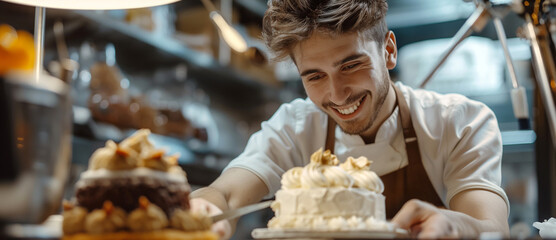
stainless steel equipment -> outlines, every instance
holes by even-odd
[[[0,78],[0,223],[38,223],[43,221],[50,215],[57,212],[60,206],[69,171],[71,156],[71,132],[72,127],[71,112],[71,103],[69,92],[69,86],[59,79],[43,74],[37,80],[32,74],[12,74]]]
[[[497,32],[498,38],[503,50],[507,66],[512,82],[511,98],[515,117],[518,121],[520,129],[530,129],[529,120],[529,113],[525,88],[520,85],[517,79],[513,64],[506,42],[506,36],[501,19],[512,10],[519,11],[523,11],[520,1],[504,0],[475,0],[476,8],[474,12],[467,20],[452,39],[452,42],[449,47],[442,55],[438,62],[425,78],[420,85],[422,89],[432,79],[434,75],[459,44],[473,32],[480,32],[485,26],[490,19],[492,19]]]
[[[538,189],[538,213],[539,220],[548,219],[549,217],[556,216],[556,0],[537,0],[531,1],[523,0],[523,10],[522,15],[526,22],[522,30],[526,38],[530,41],[531,47],[531,54],[539,96],[536,100],[535,105],[538,106],[536,110],[534,126],[537,134],[536,161]]]
[[[518,34],[530,41],[532,61],[536,81],[537,95],[535,106],[534,128],[537,135],[536,148],[536,161],[538,189],[538,219],[547,219],[552,216],[556,216],[556,0],[473,0],[477,7],[473,15],[469,17],[465,24],[452,39],[452,44],[444,53],[438,62],[421,84],[423,88],[447,58],[458,45],[462,41],[474,31],[480,31],[489,19],[493,19],[500,41],[504,50],[505,56],[513,86],[512,101],[516,118],[528,118],[525,100],[525,95],[516,78],[511,60],[505,42],[505,36],[500,19],[510,10],[514,11],[524,18],[525,24]],[[520,122],[520,126],[528,126]]]

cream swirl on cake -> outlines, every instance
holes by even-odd
[[[282,187],[276,194],[276,200],[271,207],[275,212],[275,216],[268,224],[269,228],[288,229],[308,229],[322,231],[380,229],[392,229],[392,225],[387,223],[385,219],[385,206],[383,192],[385,187],[379,177],[370,170],[371,161],[364,157],[355,158],[350,157],[340,165],[336,156],[327,150],[320,149],[311,155],[310,163],[304,167],[295,167],[285,172],[282,177]]]
[[[94,152],[90,159],[89,166],[90,170],[104,169],[117,170],[127,170],[135,168],[137,164],[137,152],[125,147],[120,146],[113,141],[109,139],[106,143],[104,148],[101,148]]]
[[[69,202],[64,200],[63,205],[63,219],[62,229],[64,233],[69,234],[73,234],[85,231],[84,230],[84,225],[88,212],[85,208],[75,206]]]
[[[303,169],[302,167],[295,167],[284,173],[281,180],[282,188],[283,189],[292,189],[301,188],[301,184],[300,177],[302,173]]]
[[[325,187],[329,188],[338,187],[351,187],[353,184],[353,178],[345,171],[337,166],[339,161],[329,150],[323,152],[320,148],[318,151],[312,154],[309,164],[303,168],[302,173],[299,175],[300,179],[301,187],[306,189],[311,188]]]
[[[138,153],[147,152],[154,149],[155,148],[153,143],[149,141],[148,137],[151,133],[149,129],[140,129],[130,137],[126,139],[123,140],[120,144],[122,147],[131,149]]]
[[[374,192],[382,194],[384,190],[384,184],[376,173],[370,170],[371,161],[364,157],[354,158],[349,156],[344,163],[340,164],[340,168],[344,169],[347,172],[352,176],[355,182],[354,187],[360,188],[364,188]]]
[[[109,201],[105,201],[103,204],[103,208],[94,210],[86,216],[84,225],[85,229],[88,233],[97,234],[107,233],[114,232],[118,231],[122,229],[126,226],[126,215],[125,211],[120,208],[116,207]]]
[[[151,204],[149,200],[146,197],[142,196],[139,199],[139,207],[131,212],[128,217],[128,227],[133,231],[148,231],[159,230],[163,229],[168,226],[168,220],[165,214],[157,205]]]

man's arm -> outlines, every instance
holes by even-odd
[[[240,168],[231,168],[226,171],[207,187],[199,189],[191,193],[190,197],[192,200],[192,208],[204,208],[209,211],[209,214],[213,214],[230,209],[238,208],[247,205],[258,202],[267,194],[269,190],[263,181],[256,175],[250,171]],[[212,228],[219,233],[224,238],[230,237],[231,233],[227,227],[225,222],[220,222]],[[204,203],[199,197],[215,205],[218,209],[211,208]],[[229,222],[234,230],[238,219],[236,219]]]
[[[477,238],[482,232],[499,232],[505,236],[509,237],[509,228],[507,220],[509,211],[503,190],[499,187],[501,179],[502,140],[495,114],[485,104],[475,101],[470,101],[458,95],[451,95],[438,100],[447,106],[451,106],[442,112],[449,118],[444,119],[443,131],[438,133],[441,139],[439,148],[445,151],[443,158],[444,162],[442,171],[435,173],[427,172],[441,177],[448,196],[462,187],[473,186],[477,187],[455,193],[449,200],[449,209],[443,209],[437,208],[430,204],[417,200],[412,200],[406,203],[392,220],[403,228],[410,229],[413,237],[436,238],[448,237],[469,238]]]
[[[413,237],[426,238],[440,238],[444,237],[471,238],[476,238],[483,232],[501,232],[505,237],[509,236],[509,228],[507,219],[508,215],[508,211],[506,203],[499,195],[487,190],[476,189],[466,190],[455,195],[450,202],[450,210],[437,208],[430,204],[417,200],[412,200],[406,203],[393,219],[392,221],[405,229],[410,229]]]

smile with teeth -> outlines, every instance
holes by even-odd
[[[343,108],[333,108],[336,110],[340,113],[344,115],[348,115],[356,111],[360,105],[361,103],[361,99],[358,101],[353,105],[349,107]]]

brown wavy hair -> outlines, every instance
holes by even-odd
[[[385,17],[388,6],[386,0],[268,0],[268,8],[263,18],[263,38],[268,47],[275,55],[275,60],[281,60],[289,56],[293,47],[298,43],[310,37],[315,30],[327,32],[333,36],[345,33],[357,32],[362,33],[370,40],[377,41],[381,47],[388,30],[386,24]]]

